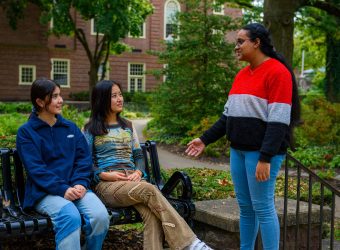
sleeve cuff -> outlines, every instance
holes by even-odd
[[[81,185],[85,187],[87,190],[89,187],[89,182],[88,182],[84,180],[79,180],[75,181],[72,185],[74,186],[77,185]]]
[[[206,147],[209,143],[207,139],[203,134],[201,137],[198,138],[203,142]]]
[[[58,191],[57,195],[61,197],[64,197],[67,190],[70,186],[64,185],[60,187]]]
[[[272,157],[271,155],[261,152],[260,154],[259,161],[270,163],[270,161]]]

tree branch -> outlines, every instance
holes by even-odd
[[[315,7],[316,8],[326,11],[327,13],[336,17],[340,17],[340,8],[339,4],[334,4],[329,2],[321,1],[305,1],[305,6]]]
[[[94,56],[95,61],[100,61],[100,60],[102,56],[102,52],[104,51],[104,47],[107,39],[107,37],[105,34],[104,36],[100,42],[98,44],[97,42],[96,49],[96,54]]]
[[[254,7],[250,1],[244,0],[235,0],[230,2],[233,2],[240,6],[241,7],[253,8]]]
[[[100,80],[103,80],[105,78],[106,72],[107,71],[106,67],[110,52],[110,46],[111,42],[109,41],[107,41],[106,50],[105,58],[104,59],[103,64],[103,68],[101,78]]]
[[[92,58],[92,54],[90,50],[87,42],[86,37],[83,30],[77,28],[75,23],[69,11],[68,16],[69,18],[76,36],[76,37],[80,42],[83,46],[87,54],[88,58],[90,62],[91,64],[93,60]]]
[[[85,50],[87,55],[90,62],[91,65],[93,61],[93,57],[88,45],[84,31],[81,29],[79,29],[75,28],[75,34],[78,39],[83,46]]]

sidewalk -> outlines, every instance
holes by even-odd
[[[166,150],[161,147],[157,146],[158,155],[160,164],[163,168],[167,169],[178,168],[189,168],[193,167],[200,168],[209,168],[219,170],[229,170],[229,163],[222,164],[220,163],[214,163],[203,161],[190,157],[183,156],[181,155],[175,154]],[[149,120],[147,119],[137,119],[132,121],[138,135],[140,142],[144,142],[145,140],[142,132],[144,128]]]

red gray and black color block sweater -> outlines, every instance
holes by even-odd
[[[209,129],[203,134],[200,138],[205,145],[212,143],[226,134],[232,148],[247,151],[260,151],[260,161],[270,162],[271,157],[277,154],[284,154],[289,146],[289,127],[291,115],[292,91],[292,78],[290,73],[286,67],[276,59],[271,58],[263,63],[253,70],[248,66],[242,69],[237,75],[230,91],[227,103],[225,104],[224,111],[220,119]]]

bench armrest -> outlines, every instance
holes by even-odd
[[[191,200],[192,198],[192,185],[190,177],[184,172],[180,171],[176,171],[169,179],[165,184],[161,190],[164,196],[168,197],[175,189],[178,185],[180,182],[182,185],[182,193],[180,196],[181,199],[187,200]]]

